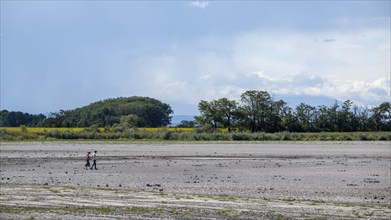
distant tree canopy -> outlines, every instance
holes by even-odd
[[[35,115],[19,112],[10,112],[6,110],[2,110],[0,113],[0,127],[17,127],[21,125],[24,125],[30,127],[34,127],[39,126],[42,121],[46,119],[47,118],[43,114]]]
[[[175,127],[182,128],[194,128],[195,126],[195,122],[190,120],[183,120]]]
[[[225,98],[209,101],[201,100],[198,106],[200,115],[195,117],[196,121],[182,121],[177,127],[187,127],[202,126],[209,127],[215,130],[219,128],[227,128],[229,132],[234,131],[269,132],[279,132],[283,131],[296,132],[342,132],[365,131],[391,131],[391,102],[385,102],[371,108],[358,107],[348,100],[341,103],[336,101],[332,106],[313,106],[303,103],[293,108],[289,107],[283,100],[274,100],[267,91],[250,90],[243,93],[238,101]],[[173,111],[169,105],[153,98],[133,96],[133,97],[108,99],[90,104],[90,105],[72,110],[62,110],[51,114],[47,117],[41,114],[35,115],[19,112],[10,112],[4,109],[0,113],[0,127],[16,127],[22,125],[29,127],[111,127],[118,131],[133,127],[162,127],[170,124]]]
[[[211,126],[215,128],[227,128],[229,132],[233,129],[242,131],[261,132],[279,132],[283,131],[296,132],[341,132],[364,131],[391,131],[391,106],[390,102],[383,102],[378,106],[371,109],[357,107],[349,100],[342,103],[335,102],[335,104],[329,107],[324,105],[316,107],[303,103],[299,104],[295,109],[290,108],[283,100],[273,100],[269,93],[265,91],[250,90],[243,93],[239,102],[225,98],[221,98],[217,100],[207,101],[201,100],[198,106],[201,115],[196,117],[196,124],[203,126]]]
[[[22,125],[30,126],[53,127],[88,127],[93,126],[102,127],[113,126],[114,124],[125,123],[130,126],[143,127],[158,127],[170,125],[171,118],[170,114],[173,114],[173,111],[169,105],[155,99],[146,97],[137,97],[135,96],[126,98],[124,97],[104,100],[93,103],[87,106],[71,110],[60,110],[59,112],[51,113],[47,119],[44,115],[39,122],[34,124],[19,120],[16,120],[8,115],[2,113],[0,119],[0,126],[17,126]]]

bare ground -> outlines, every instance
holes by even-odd
[[[36,142],[32,143],[1,143],[0,219],[7,219],[230,219],[391,219],[390,153],[391,149],[389,142],[312,142],[228,143],[145,144],[78,142]],[[85,170],[83,158],[86,151],[98,150],[98,170]]]

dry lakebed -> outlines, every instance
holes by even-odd
[[[382,142],[203,142],[199,143],[159,142],[146,143],[124,142],[2,142],[0,162],[0,219],[391,219],[391,143],[386,141]],[[87,152],[97,150],[97,170],[85,169],[85,156]]]

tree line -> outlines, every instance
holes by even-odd
[[[20,125],[24,125],[28,127],[36,127],[40,125],[47,117],[46,116],[42,114],[34,115],[28,113],[24,113],[19,111],[16,112],[12,111],[10,111],[4,110],[0,111],[0,127],[19,127]]]
[[[284,100],[274,100],[267,91],[250,90],[243,93],[240,97],[240,101],[232,100],[225,98],[209,101],[201,100],[198,105],[200,116],[195,116],[196,124],[203,126],[210,126],[215,129],[222,128],[227,128],[229,132],[234,131],[268,132],[272,133],[285,131],[292,132],[343,132],[366,131],[391,131],[391,106],[390,102],[384,102],[379,105],[372,108],[359,107],[349,100],[340,103],[336,101],[333,105],[329,106],[322,105],[317,107],[302,103],[295,108],[290,108]]]
[[[48,117],[42,114],[36,115],[32,115],[27,113],[17,112],[10,112],[6,110],[2,110],[0,113],[0,127],[16,127],[22,125],[29,127],[109,127],[115,127],[119,129],[122,127],[158,127],[167,126],[171,121],[171,115],[173,112],[171,106],[156,99],[145,97],[140,97],[135,96],[131,97],[123,97],[99,101],[83,107],[72,110],[61,110],[57,112],[50,113]]]
[[[293,108],[289,107],[284,100],[274,100],[267,91],[250,90],[241,94],[239,101],[222,98],[210,101],[201,100],[198,105],[200,115],[195,117],[195,121],[183,121],[177,127],[193,127],[210,128],[214,130],[225,128],[230,132],[234,131],[247,132],[265,132],[272,133],[285,131],[290,132],[343,132],[366,131],[391,131],[391,102],[384,102],[377,106],[370,108],[357,106],[352,101],[336,102],[330,106],[313,106],[303,103]],[[110,127],[115,131],[123,131],[131,127],[165,127],[170,124],[173,111],[169,105],[153,98],[132,96],[134,97],[123,97],[103,100],[74,110],[62,110],[52,113],[47,116],[42,114],[36,115],[19,112],[0,111],[0,127],[17,127],[23,125],[29,127]]]

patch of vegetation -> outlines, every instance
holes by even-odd
[[[228,195],[229,194],[222,194],[218,196],[217,195],[217,199],[221,201],[227,201],[234,202],[238,199],[236,197]]]
[[[39,189],[44,189],[50,191],[52,193],[56,193],[54,194],[61,193],[61,190],[59,189],[53,188],[55,187],[45,186],[34,186],[34,188]]]
[[[280,213],[278,213],[276,214],[274,219],[279,220],[287,220],[288,218],[284,215]]]
[[[339,203],[338,206],[347,207],[353,207],[354,205],[354,204],[347,202],[342,202],[344,203]]]
[[[391,141],[391,132],[362,132],[340,133],[336,132],[308,133],[273,133],[229,132],[224,130],[217,132],[199,132],[195,129],[181,128],[144,128],[140,129],[134,128],[126,131],[116,132],[99,128],[93,131],[82,128],[27,128],[27,131],[23,132],[18,128],[0,128],[0,141],[27,141],[80,140],[113,140],[142,141],[148,140],[151,141]]]
[[[237,197],[226,194],[215,195],[199,194],[195,194],[194,196],[200,198],[211,199],[220,200],[218,201],[223,201],[236,202],[237,201]],[[185,197],[185,198],[192,199],[194,198],[187,196],[189,197]]]
[[[61,188],[64,192],[68,192],[72,190],[76,190],[77,188],[76,187],[66,186],[62,186]]]
[[[320,205],[326,203],[322,200],[313,200],[311,203],[311,205]]]
[[[19,214],[34,213],[38,213],[36,212],[43,213],[52,212],[56,209],[55,208],[47,207],[37,207],[19,206],[14,206],[0,205],[0,213],[6,213]]]
[[[222,217],[226,217],[233,218],[238,217],[240,216],[240,212],[238,210],[230,209],[225,209],[221,210],[217,210],[216,212],[216,215]]]
[[[296,199],[291,197],[286,198],[282,199],[282,201],[287,202],[291,202],[296,201]]]

